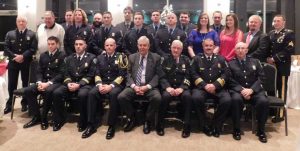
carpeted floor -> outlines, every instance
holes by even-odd
[[[59,132],[52,132],[52,127],[44,131],[41,130],[39,125],[28,129],[22,129],[23,125],[30,120],[27,113],[23,113],[20,111],[20,107],[17,107],[15,113],[14,119],[10,121],[10,114],[4,116],[0,121],[0,151],[82,151],[86,150],[93,151],[152,151],[156,150],[171,151],[199,151],[220,151],[218,150],[238,151],[300,151],[300,110],[289,109],[288,112],[289,135],[285,137],[284,128],[284,122],[275,124],[268,121],[267,128],[268,143],[264,144],[259,142],[257,138],[251,131],[250,122],[242,122],[244,133],[241,141],[234,141],[231,134],[231,125],[225,126],[223,135],[219,138],[209,137],[205,136],[202,132],[198,130],[196,124],[194,124],[192,133],[190,137],[186,139],[181,138],[181,123],[172,119],[167,125],[171,125],[165,129],[165,136],[162,137],[157,135],[154,131],[147,135],[143,134],[142,130],[142,126],[136,127],[132,132],[126,133],[119,129],[112,140],[106,140],[105,137],[107,126],[102,126],[98,128],[97,133],[86,139],[81,139],[81,133],[77,132],[76,124],[75,120],[69,120]]]

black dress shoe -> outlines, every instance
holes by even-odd
[[[83,131],[82,138],[87,138],[91,136],[91,135],[97,131],[96,128],[95,128],[92,126],[88,126],[84,132]]]
[[[53,131],[59,131],[64,124],[63,122],[61,123],[54,123],[53,127]]]
[[[41,121],[40,117],[34,116],[31,121],[30,121],[23,126],[23,128],[28,128],[36,125],[40,123]]]
[[[6,106],[4,110],[4,114],[9,114],[7,113],[11,112],[11,106]]]
[[[156,131],[157,135],[162,136],[164,136],[165,132],[164,131],[164,127],[162,125],[158,125],[156,128]]]
[[[204,126],[202,132],[203,130],[204,134],[206,134],[208,136],[212,136],[212,131],[210,127],[208,126]]]
[[[150,128],[150,124],[151,125],[149,121],[146,121],[143,126],[143,130],[144,134],[149,134],[151,130]]]
[[[21,110],[22,112],[26,112],[28,110],[28,106],[26,105],[22,105]]]
[[[236,140],[241,140],[241,134],[240,130],[234,130],[233,134],[233,138]]]
[[[82,132],[86,130],[87,127],[85,126],[78,126],[78,132]]]
[[[182,138],[186,138],[190,136],[190,126],[188,125],[184,125],[182,133]]]
[[[256,134],[258,137],[260,142],[265,143],[267,143],[267,137],[265,133],[266,132],[259,132]]]
[[[112,139],[113,138],[115,133],[115,129],[114,126],[109,126],[106,134],[106,139]]]
[[[215,128],[214,128],[212,132],[212,136],[216,137],[220,137],[220,133],[219,129]]]
[[[127,118],[126,122],[124,126],[124,132],[128,132],[132,130],[134,127],[134,125],[135,123],[133,118]]]
[[[44,119],[43,121],[42,119],[41,126],[41,130],[45,130],[48,129],[49,125],[48,121]]]

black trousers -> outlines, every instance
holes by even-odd
[[[204,90],[197,89],[193,89],[192,92],[192,99],[195,106],[195,109],[200,120],[202,126],[207,125],[208,125],[208,120],[206,116],[206,110],[205,103],[206,99],[211,98],[215,100],[218,105],[218,107],[214,114],[211,125],[215,128],[219,129],[220,130],[223,124],[226,119],[227,114],[230,108],[231,103],[231,99],[230,94],[226,91],[228,90],[221,90],[214,95],[209,93]]]
[[[140,96],[136,95],[135,91],[131,88],[127,87],[118,95],[118,99],[121,109],[127,116],[128,117],[133,117],[135,111],[133,105],[133,101],[138,98],[142,98],[141,97],[146,99],[150,102],[147,108],[146,115],[146,121],[153,121],[155,118],[155,113],[157,113],[158,112],[161,101],[161,95],[158,89],[152,89],[147,91],[144,95],[145,96]]]
[[[183,106],[184,112],[184,118],[183,120],[184,124],[190,125],[190,119],[192,103],[191,93],[190,90],[184,90],[182,94],[179,96],[178,97],[180,100]],[[162,99],[159,111],[158,117],[158,121],[162,124],[163,124],[163,119],[165,118],[168,107],[171,101],[175,99],[176,97],[169,95],[171,94],[166,91],[163,91],[162,95]]]
[[[13,94],[13,91],[18,88],[17,87],[19,74],[20,70],[21,72],[22,87],[24,88],[27,87],[29,82],[29,75],[30,63],[26,62],[20,64],[13,61],[12,63],[9,63],[8,68],[8,86],[9,98],[7,102],[6,101],[6,106],[11,106]],[[27,103],[26,99],[23,98],[21,101],[22,106],[23,105],[27,105]]]
[[[119,87],[116,87],[112,89],[112,91],[107,94],[102,94],[100,93],[98,88],[96,87],[95,87],[89,92],[88,97],[87,107],[88,117],[88,123],[95,127],[97,126],[96,116],[97,110],[99,108],[102,110],[103,110],[102,103],[106,96],[108,94],[109,104],[108,125],[113,126],[116,124],[117,117],[119,112],[119,104],[117,98],[118,94],[123,90]],[[100,104],[100,107],[99,107],[96,106]]]
[[[80,114],[80,119],[78,123],[79,126],[82,127],[87,125],[87,105],[88,93],[92,87],[93,86],[87,85],[86,85],[80,88],[78,91],[74,92],[70,92],[67,87],[66,85],[62,85],[55,90],[54,90],[53,94],[54,118],[54,122],[56,123],[60,123],[65,121],[64,111],[65,107],[64,109],[65,100],[69,99],[70,96],[73,95],[77,96],[79,100],[78,99],[79,103],[78,102]]]
[[[260,92],[256,94],[252,95],[250,100],[244,100],[244,99],[240,93],[234,91],[230,91],[231,96],[232,98],[231,109],[231,113],[233,124],[233,128],[236,129],[240,129],[240,119],[242,110],[244,106],[244,102],[250,101],[249,102],[254,106],[256,113],[256,118],[258,122],[258,131],[264,131],[266,121],[267,121],[269,107],[269,103],[265,94],[264,91]]]
[[[25,98],[28,102],[29,110],[32,114],[34,116],[40,116],[39,103],[38,105],[37,96],[39,94],[43,95],[43,105],[42,118],[45,119],[47,118],[47,115],[52,106],[53,98],[53,91],[58,88],[61,84],[53,84],[48,87],[45,91],[39,91],[36,84],[34,84],[27,87],[25,88],[24,92],[25,96],[24,96]]]

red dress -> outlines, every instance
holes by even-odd
[[[243,40],[243,33],[242,31],[238,29],[236,32],[230,35],[225,34],[225,30],[223,30],[220,34],[220,49],[219,54],[223,56],[227,61],[231,61],[235,56],[235,53],[234,48],[237,43]]]

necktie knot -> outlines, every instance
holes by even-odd
[[[158,29],[158,26],[156,24],[155,26],[155,31],[159,30]]]
[[[105,33],[108,33],[109,29],[107,28],[105,28]]]
[[[211,61],[211,57],[209,55],[207,58],[208,61]]]

